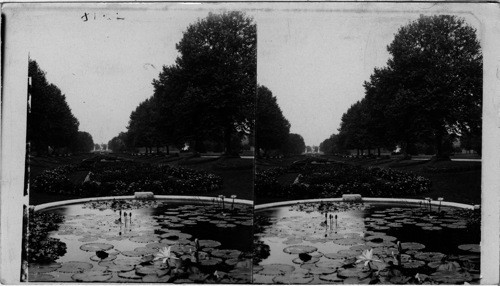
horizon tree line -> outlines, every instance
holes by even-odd
[[[57,86],[47,81],[46,76],[46,72],[42,70],[35,60],[29,59],[28,64],[28,76],[31,80],[31,84],[28,85],[28,91],[31,97],[31,103],[28,107],[27,124],[27,141],[30,142],[31,150],[38,155],[45,155],[53,153],[63,154],[72,153],[86,153],[91,151],[94,147],[94,143],[91,135],[87,132],[79,130],[79,121],[73,114],[67,102],[65,96]]]
[[[378,149],[379,156],[381,147],[391,151],[397,146],[401,148],[401,152],[406,156],[420,152],[434,154],[437,159],[446,159],[452,151],[452,143],[458,139],[463,147],[481,153],[482,111],[482,54],[480,44],[476,36],[476,30],[465,23],[464,19],[449,15],[427,16],[421,15],[418,19],[400,28],[387,48],[391,56],[385,67],[375,69],[369,80],[364,83],[365,94],[363,99],[356,102],[343,114],[338,132],[322,142],[323,150],[334,153],[351,149],[364,150]]]

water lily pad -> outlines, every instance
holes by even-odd
[[[263,269],[258,272],[259,275],[270,275],[274,276],[283,275],[293,272],[295,269],[295,267],[290,265],[282,264],[270,264],[266,265],[261,265]]]
[[[435,230],[441,230],[442,228],[443,227],[433,226],[428,226],[426,227],[422,227],[422,230],[434,231]]]
[[[133,271],[123,272],[119,272],[118,275],[119,277],[129,279],[142,279],[142,276],[138,275],[137,275],[135,270],[131,270]]]
[[[199,244],[201,248],[202,248],[206,247],[213,248],[220,246],[221,244],[220,242],[212,240],[199,240]]]
[[[355,277],[356,278],[363,279],[370,275],[370,272],[368,271],[364,271],[364,269],[362,268],[339,268],[337,271],[337,273],[338,277],[347,278]]]
[[[136,274],[141,275],[149,275],[153,274],[155,275],[159,274],[156,272],[160,269],[158,269],[154,266],[150,265],[146,266],[137,266],[135,272],[136,270]]]
[[[201,259],[200,264],[204,266],[214,266],[219,264],[222,263],[223,260],[219,258],[208,258],[210,259],[202,260]]]
[[[368,250],[372,248],[373,247],[368,246],[363,244],[364,245],[355,245],[350,247],[349,249],[353,250],[358,251]]]
[[[107,267],[107,271],[116,272],[126,272],[131,271],[136,267],[133,265],[119,265],[112,263],[114,264],[108,264]]]
[[[402,243],[401,244],[401,248],[404,250],[418,250],[426,248],[424,247],[426,246],[420,243],[412,242],[404,242]]]
[[[435,281],[437,282],[449,284],[463,284],[464,282],[468,282],[472,280],[472,278],[470,274],[466,272],[448,271],[440,271],[433,273],[430,278]]]
[[[271,284],[276,283],[273,281],[274,277],[275,276],[257,274],[253,274],[252,277],[252,283],[255,284]]]
[[[333,259],[336,260],[345,258],[348,257],[344,254],[346,253],[340,253],[336,252],[338,253],[328,253],[324,254],[324,258],[325,257],[329,259]]]
[[[78,282],[103,282],[108,280],[112,278],[113,274],[109,272],[97,271],[86,271],[88,272],[81,273],[77,273],[73,275],[72,274],[72,279]]]
[[[133,251],[122,251],[121,254],[127,257],[140,257],[143,255],[139,252]]]
[[[398,254],[398,250],[396,248],[378,247],[373,249],[373,253],[374,255],[385,256],[391,256],[397,254]]]
[[[141,236],[135,236],[131,238],[130,237],[130,241],[136,242],[139,243],[148,243],[155,242],[159,241],[159,238],[157,236],[153,235],[143,235]]]
[[[335,269],[340,267],[344,265],[344,260],[340,260],[340,259],[338,260],[328,260],[317,262],[316,265],[318,267],[333,268]]]
[[[188,239],[192,237],[192,235],[190,234],[179,232],[168,232],[161,235],[159,236],[162,238],[163,238],[171,240]]]
[[[342,283],[343,281],[343,279],[338,277],[337,273],[331,273],[333,274],[323,275],[319,276],[319,279],[325,281],[337,283]]]
[[[79,239],[77,240],[81,242],[86,242],[97,241],[99,238],[99,236],[85,236]]]
[[[462,250],[467,251],[478,253],[480,253],[481,249],[479,244],[462,244],[464,245],[459,245],[458,248]]]
[[[406,269],[414,269],[419,268],[425,265],[425,262],[418,260],[409,260],[405,262],[402,262],[402,267]]]
[[[366,245],[374,248],[387,247],[394,247],[397,245],[393,242],[387,241],[378,242],[378,243],[371,241],[370,241],[366,243]]]
[[[280,284],[307,284],[313,281],[314,280],[314,276],[306,273],[289,273],[291,274],[280,275],[282,276],[277,276],[273,278],[273,282]]]
[[[443,253],[435,252],[423,252],[419,253],[415,253],[414,257],[419,260],[423,260],[428,262],[433,261],[439,261],[445,256]]]
[[[146,247],[138,247],[134,249],[134,251],[141,254],[142,255],[155,254],[159,252],[155,249]]]
[[[292,259],[292,261],[293,263],[298,264],[303,264],[305,263],[309,264],[318,262],[321,259],[318,257],[311,257],[310,260],[305,261],[303,260],[299,257]]]
[[[51,282],[55,281],[55,277],[52,275],[44,273],[35,273],[31,274],[31,272],[28,276],[28,281],[31,282]]]
[[[394,276],[389,279],[389,283],[390,282],[393,284],[398,284],[396,285],[403,284],[407,284],[407,282],[412,278],[410,277],[405,276],[401,275],[397,275],[399,276]]]
[[[365,240],[370,241],[378,242],[387,241],[393,241],[397,240],[397,238],[393,236],[385,235],[371,235],[373,236],[369,236],[365,237]]]
[[[241,253],[241,251],[237,250],[220,249],[211,252],[211,255],[215,257],[226,259],[237,258]]]
[[[302,264],[300,267],[304,269],[308,269],[311,274],[321,274],[319,275],[326,274],[330,274],[335,272],[336,270],[336,268],[323,267],[319,267],[314,264]]]
[[[312,246],[302,245],[296,245],[292,246],[289,246],[282,250],[286,253],[292,254],[309,253],[316,251],[317,251],[317,248]]]
[[[334,243],[345,246],[350,246],[359,244],[363,244],[364,242],[364,240],[360,238],[345,238],[343,239],[339,239],[333,240]]]
[[[90,260],[99,262],[100,261],[112,261],[116,259],[117,257],[117,255],[115,254],[108,254],[108,256],[106,258],[102,259],[95,255],[90,257]]]
[[[59,269],[57,269],[57,271],[65,273],[75,273],[85,271],[90,269],[94,266],[91,263],[74,261],[70,261],[72,262],[67,262],[63,263]]]
[[[298,244],[303,242],[303,240],[299,238],[288,238],[288,239],[283,241],[283,244]]]
[[[102,243],[88,243],[81,246],[80,247],[81,250],[89,252],[104,251],[106,251],[112,249],[114,246],[110,244]]]
[[[158,275],[154,274],[150,274],[143,277],[142,278],[142,282],[147,283],[168,283],[171,278],[171,276],[167,275],[160,277]]]
[[[167,243],[156,242],[154,243],[150,243],[145,245],[145,247],[157,250],[163,249],[164,247],[168,247],[171,245]]]

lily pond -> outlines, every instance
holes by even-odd
[[[38,245],[28,245],[31,261],[28,266],[28,281],[33,282],[55,281],[60,282],[128,282],[217,283],[250,283],[252,262],[252,207],[247,205],[215,202],[203,202],[189,203],[166,201],[112,200],[69,205],[36,212],[62,218],[57,226],[52,226],[45,243]],[[58,251],[62,255],[49,261],[43,259],[45,255],[53,254]],[[55,247],[57,251],[46,246],[52,242],[57,242]],[[34,232],[38,226],[30,226],[30,232]]]
[[[254,256],[253,283],[318,284],[478,284],[480,264],[480,226],[479,211],[456,209],[425,205],[417,206],[328,202],[304,203],[255,211]]]

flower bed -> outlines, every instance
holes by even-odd
[[[73,172],[77,170],[81,170],[83,166],[77,165],[68,165],[45,171],[34,180],[31,189],[35,192],[40,192],[60,194],[76,195],[84,197],[89,196],[131,195],[135,192],[141,192],[145,191],[152,192],[158,195],[169,195],[173,194],[180,195],[192,193],[207,193],[221,188],[223,183],[221,177],[201,171],[194,170],[183,168],[174,168],[167,165],[161,166],[156,166],[149,164],[143,164],[132,162],[97,162],[91,166],[87,167],[90,172],[87,180],[81,184],[77,184],[70,181],[68,177]]]
[[[293,169],[300,172],[296,183],[289,185],[280,185],[278,182],[278,177],[289,171],[284,168],[274,168],[256,174],[255,188],[256,196],[269,197],[280,197],[293,199],[298,198],[304,199],[308,198],[335,197],[339,197],[344,194],[355,193],[370,197],[386,197],[412,195],[428,192],[431,186],[431,181],[423,177],[412,174],[396,171],[391,169],[367,168],[342,164],[333,164],[331,165],[308,165]]]

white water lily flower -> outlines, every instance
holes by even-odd
[[[364,250],[361,255],[357,257],[357,259],[356,263],[364,262],[364,266],[366,266],[371,262],[381,262],[380,260],[376,259],[374,259],[373,254],[373,249],[369,249],[371,250]]]
[[[163,263],[166,263],[169,258],[175,259],[179,259],[171,252],[171,248],[170,246],[168,247],[164,247],[163,249],[159,250],[159,253],[156,253],[155,256],[154,261],[163,259]]]

